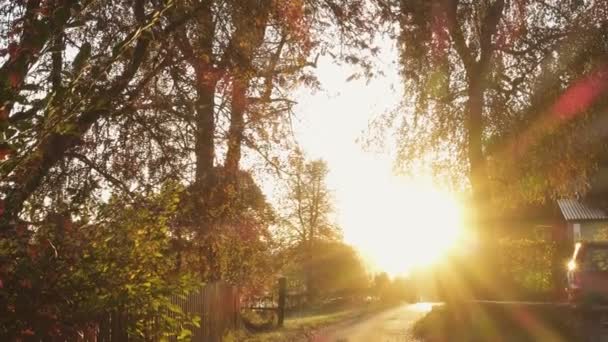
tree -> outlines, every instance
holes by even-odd
[[[377,122],[379,128],[394,127],[397,133],[397,165],[408,170],[430,166],[436,173],[451,177],[456,186],[470,188],[473,217],[472,223],[481,239],[485,257],[477,258],[485,263],[483,279],[497,278],[498,249],[493,247],[500,235],[496,221],[513,209],[561,196],[585,193],[590,175],[606,153],[606,145],[593,128],[601,118],[601,108],[605,107],[606,76],[604,63],[608,50],[606,45],[608,4],[604,1],[511,1],[505,0],[471,1],[448,0],[435,2],[412,0],[402,0],[387,6],[387,10],[399,24],[400,59],[405,90],[405,115],[391,114]],[[494,280],[495,284],[486,287],[491,290],[502,282]],[[479,278],[478,283],[489,282]]]
[[[371,50],[372,24],[361,19],[372,13],[359,0],[339,4],[325,1],[303,2],[281,1],[138,1],[119,3],[98,0],[84,2],[74,1],[6,1],[2,2],[2,91],[2,121],[0,184],[3,203],[1,226],[10,239],[17,220],[38,221],[58,208],[77,215],[84,207],[93,212],[109,193],[124,193],[134,200],[158,191],[160,185],[170,179],[190,185],[186,208],[190,208],[188,227],[198,226],[201,242],[217,233],[219,224],[215,220],[230,216],[230,198],[239,192],[237,175],[244,145],[271,165],[277,164],[271,154],[286,146],[292,107],[291,91],[299,84],[316,85],[313,70],[316,54],[334,51]],[[228,177],[221,177],[221,184],[215,178],[217,167],[223,167]],[[340,44],[334,44],[329,28],[340,33]],[[365,65],[365,59],[351,59]]]
[[[2,162],[2,183],[6,185],[4,195],[3,231],[9,229],[10,223],[17,219],[25,203],[44,183],[48,175],[58,169],[59,164],[77,147],[83,145],[89,131],[95,126],[111,118],[118,118],[131,109],[130,104],[159,71],[164,56],[151,48],[153,40],[158,41],[166,38],[168,34],[187,18],[180,18],[168,23],[161,21],[170,5],[151,5],[146,13],[146,1],[134,1],[131,8],[120,5],[102,8],[90,4],[86,6],[75,1],[59,2],[56,8],[48,8],[53,5],[29,0],[26,6],[8,6],[14,11],[15,21],[14,31],[7,32],[11,52],[3,67],[7,75],[3,80],[15,79],[14,85],[3,82],[3,97],[8,99],[4,108],[3,122],[4,146],[12,151],[8,159]],[[68,43],[51,47],[65,51],[68,47],[76,49],[70,65],[57,51],[50,53],[48,49],[38,52],[30,44],[40,44],[39,48],[47,46],[46,33],[37,38],[31,36],[41,32],[54,32]],[[103,36],[96,36],[101,32],[83,28],[83,21],[91,25],[95,24],[105,28]],[[124,15],[116,15],[114,21],[106,17],[107,11],[114,11]],[[45,81],[55,84],[49,91],[44,90]],[[42,21],[30,22],[29,17],[43,17]],[[144,63],[155,66],[144,71],[142,67]],[[20,33],[22,38],[16,42],[13,37]],[[44,81],[33,83],[36,77]],[[35,61],[37,68],[29,68]],[[18,15],[25,8],[25,15]],[[80,162],[87,163],[84,157]]]
[[[249,0],[221,2],[178,2],[170,12],[173,17],[180,17],[190,12],[193,6],[202,6],[200,16],[184,25],[172,35],[170,43],[176,49],[162,82],[173,86],[162,85],[154,89],[153,102],[145,114],[161,118],[178,116],[186,132],[186,147],[192,151],[179,159],[195,158],[193,163],[182,162],[175,165],[187,165],[191,174],[176,174],[190,184],[183,215],[188,218],[175,227],[177,240],[186,234],[193,234],[198,241],[195,253],[206,254],[204,259],[214,264],[202,266],[201,273],[204,279],[219,279],[221,275],[216,260],[221,259],[210,247],[210,241],[222,235],[223,221],[239,214],[232,204],[241,191],[239,184],[240,161],[246,150],[260,156],[265,163],[274,168],[282,167],[276,156],[289,145],[291,109],[295,103],[291,97],[293,89],[300,85],[315,86],[317,82],[312,71],[316,63],[316,55],[336,48],[328,41],[334,37],[323,32],[331,22],[342,34],[345,51],[369,49],[370,23],[359,19],[369,15],[366,7],[360,6],[359,0],[337,5],[333,2],[315,1],[309,3],[288,1]],[[171,164],[164,159],[162,166],[172,170]],[[359,58],[351,61],[365,65],[365,59]]]
[[[361,294],[367,289],[369,284],[367,271],[358,254],[352,247],[342,242],[328,241],[330,242],[320,241],[314,246],[314,250],[311,267],[313,282],[318,289],[322,289],[324,294],[332,296],[344,296],[346,297]]]
[[[311,259],[307,260],[297,256],[288,258],[282,270],[291,283],[290,288],[295,289],[305,289],[309,284],[313,284],[314,294],[308,296],[309,304],[311,300],[317,300],[341,298],[345,300],[359,298],[369,289],[369,276],[365,266],[355,249],[342,241],[325,241],[321,240],[314,244]],[[301,249],[294,246],[294,250],[284,251],[287,256],[289,252],[304,253]]]
[[[378,122],[379,126],[394,126],[398,133],[398,166],[411,170],[422,164],[454,179],[466,177],[479,218],[502,208],[532,201],[541,202],[551,197],[584,190],[585,178],[602,152],[601,144],[581,134],[592,125],[593,113],[602,106],[601,96],[592,92],[584,102],[571,101],[579,81],[588,86],[606,82],[598,69],[606,50],[605,1],[465,1],[451,0],[434,2],[411,0],[403,0],[391,8],[400,27],[399,39],[402,70],[405,87],[405,116],[391,115]]]
[[[384,293],[390,285],[391,280],[390,279],[390,278],[386,272],[382,272],[382,273],[377,274],[374,276],[373,283],[373,291],[376,296],[380,297],[382,293]]]
[[[322,242],[336,240],[339,236],[340,230],[331,220],[332,209],[331,195],[325,182],[328,171],[326,163],[322,160],[306,161],[303,155],[298,151],[291,156],[291,173],[286,182],[286,189],[282,205],[282,218],[280,234],[281,238],[285,240],[286,244],[294,249],[299,263],[304,266],[306,288],[310,301],[314,298],[318,289],[314,277],[314,262],[317,245]]]
[[[197,272],[200,280],[223,280],[255,286],[263,281],[254,272],[265,266],[272,240],[267,234],[272,213],[249,171],[242,171],[241,156],[258,154],[263,162],[277,168],[277,157],[288,144],[293,91],[299,85],[317,86],[314,70],[316,55],[332,52],[339,59],[362,65],[369,72],[366,58],[354,58],[362,52],[372,54],[373,9],[360,1],[178,1],[137,0],[116,2],[106,0],[0,1],[0,290],[1,299],[25,298],[20,277],[9,278],[2,272],[16,260],[33,275],[46,274],[46,270],[26,257],[33,241],[65,246],[66,258],[72,251],[107,246],[98,266],[114,269],[133,268],[147,275],[156,267],[172,267],[179,276]],[[72,226],[80,237],[90,226],[107,228],[108,234],[128,234],[140,228],[128,219],[146,217],[136,224],[152,230],[150,236],[163,241],[142,240],[141,249],[150,252],[154,263],[162,258],[167,264],[156,264],[132,257],[129,243],[106,243],[107,235],[92,235],[106,242],[64,239],[62,233],[46,235],[49,221],[61,216],[66,222],[80,222]],[[163,193],[165,184],[180,184],[177,209],[161,224],[150,219],[148,204]],[[66,269],[65,284],[76,282],[84,275],[87,285],[98,291],[87,264],[73,260],[57,266]],[[69,315],[70,307],[59,305],[48,297],[40,296],[40,306],[56,307],[68,323],[81,324]],[[101,307],[79,307],[88,313],[118,309],[118,302],[82,303]],[[159,298],[141,295],[142,302],[133,299],[143,309],[157,304]],[[164,272],[162,275],[175,294],[184,288]],[[77,286],[59,287],[65,297],[79,297]],[[128,261],[114,268],[102,263],[118,263],[111,258],[112,252],[124,257]],[[117,286],[127,289],[139,285],[116,275]],[[106,210],[109,206],[126,210],[111,220]],[[28,294],[41,295],[47,287],[34,287]],[[171,291],[162,292],[165,300]]]
[[[236,192],[230,195],[230,200],[224,203],[228,208],[222,210],[228,214],[215,218],[213,234],[200,234],[199,226],[192,224],[191,217],[184,215],[190,213],[194,206],[189,200],[192,196],[193,185],[183,193],[180,202],[183,206],[171,221],[172,231],[181,234],[173,237],[174,248],[177,252],[177,269],[181,272],[195,271],[202,279],[219,279],[251,290],[263,288],[266,280],[274,279],[276,269],[273,262],[273,253],[274,241],[269,228],[275,221],[275,213],[249,172],[239,170],[236,176]],[[225,178],[235,176],[226,174],[224,168],[216,168],[213,175],[220,183],[225,182]]]
[[[380,301],[393,304],[405,301],[415,301],[415,293],[412,285],[413,281],[411,279],[400,277],[396,277],[392,279],[384,272],[374,276],[372,287],[372,292]]]
[[[24,224],[17,228],[17,238],[12,240],[0,239],[0,254],[3,259],[0,267],[0,338],[4,340],[32,339],[39,340],[51,338],[62,340],[73,340],[107,319],[111,313],[116,314],[129,313],[128,317],[122,317],[129,339],[145,339],[151,317],[158,325],[153,334],[173,333],[193,327],[194,322],[171,303],[170,296],[174,294],[184,294],[197,284],[187,273],[175,274],[167,223],[176,210],[181,186],[167,183],[157,195],[134,204],[123,198],[114,197],[105,205],[100,208],[95,218],[85,217],[75,220],[65,214],[52,215],[38,225],[35,233],[28,231]],[[179,323],[182,317],[186,324]]]

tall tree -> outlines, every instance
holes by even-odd
[[[488,215],[493,211],[490,207],[533,201],[539,201],[580,188],[584,181],[564,176],[573,174],[576,169],[584,175],[593,164],[593,156],[583,156],[582,150],[589,149],[580,133],[591,113],[602,105],[598,94],[568,115],[562,115],[563,102],[570,96],[569,88],[578,81],[596,77],[606,45],[602,38],[606,33],[605,17],[606,3],[602,1],[509,1],[505,0],[477,1],[450,0],[433,2],[412,0],[401,0],[391,10],[400,27],[399,37],[402,71],[405,86],[404,115],[389,115],[378,122],[379,126],[393,126],[398,132],[398,165],[406,170],[424,165],[453,178],[466,177],[478,215]],[[593,148],[593,154],[599,153],[599,148]]]
[[[340,230],[332,221],[332,214],[333,210],[330,192],[327,188],[326,181],[328,170],[326,163],[322,160],[306,161],[301,153],[297,152],[291,158],[291,174],[288,178],[286,184],[286,191],[282,205],[282,214],[281,233],[289,246],[293,246],[297,252],[296,257],[304,267],[307,292],[310,300],[315,297],[317,289],[314,276],[314,255],[317,243],[334,240],[340,236]]]
[[[373,8],[361,0],[335,1],[272,1],[138,0],[117,2],[105,0],[67,1],[0,1],[0,282],[0,300],[28,297],[18,290],[21,274],[45,275],[48,269],[20,272],[18,277],[5,278],[15,268],[37,267],[28,253],[33,245],[65,246],[66,250],[96,250],[98,241],[71,241],[63,232],[73,228],[80,233],[90,222],[137,232],[138,227],[125,222],[109,222],[106,203],[117,198],[127,214],[116,217],[123,221],[139,213],[146,216],[142,224],[154,228],[161,243],[150,247],[153,263],[159,262],[157,252],[171,260],[182,260],[165,248],[168,238],[179,253],[180,242],[202,257],[188,266],[205,279],[220,278],[239,283],[258,282],[252,274],[265,260],[270,237],[266,234],[272,213],[249,172],[242,171],[241,158],[259,154],[266,163],[275,164],[274,158],[288,143],[294,89],[301,84],[315,86],[314,67],[317,54],[334,52],[337,57],[368,66],[366,58],[352,59],[353,54],[371,53]],[[154,200],[167,184],[179,184],[177,211],[162,217],[162,224],[154,225],[148,220]],[[66,278],[73,281],[86,271],[87,263],[66,264]],[[107,245],[119,255],[128,252],[128,242],[119,246]],[[49,221],[66,222],[54,225],[57,234],[44,235]],[[104,301],[104,310],[117,308]]]
[[[184,229],[196,234],[201,242],[220,235],[221,222],[228,217],[239,215],[230,203],[240,194],[238,175],[242,157],[246,148],[274,167],[280,166],[271,155],[286,147],[289,141],[292,108],[295,103],[292,98],[293,90],[300,85],[316,86],[314,71],[317,54],[336,49],[331,42],[332,36],[322,31],[331,21],[344,36],[342,40],[344,51],[371,49],[371,24],[356,17],[369,15],[369,11],[358,0],[339,5],[332,2],[317,2],[250,0],[246,1],[207,2],[205,12],[208,17],[190,22],[173,36],[178,53],[178,62],[171,66],[170,83],[176,87],[161,95],[162,102],[176,105],[164,105],[160,110],[173,112],[177,106],[195,133],[193,156],[195,160],[194,179],[190,188],[190,204],[184,207],[184,216],[189,216],[190,222],[176,227],[178,237]],[[208,262],[219,260],[206,241],[198,252]],[[187,13],[191,5],[188,1],[176,5],[174,14]],[[211,267],[210,278],[218,278],[217,267]],[[199,77],[202,69],[208,70],[203,79]],[[358,58],[358,63],[365,64],[365,58]],[[190,106],[188,102],[194,102],[196,106]]]
[[[52,44],[47,40],[39,43],[49,48],[33,54],[39,61],[37,68],[23,67],[16,71],[10,69],[23,56],[26,65],[33,65],[32,58],[28,57],[32,50],[28,45],[38,40],[31,38],[21,43],[27,45],[19,47],[9,40],[12,53],[5,65],[7,72],[18,73],[19,88],[3,89],[5,95],[15,100],[6,102],[8,112],[4,117],[4,144],[13,150],[8,159],[2,162],[2,178],[5,208],[2,220],[4,229],[19,216],[25,202],[42,186],[47,175],[64,160],[75,158],[70,153],[83,144],[86,137],[92,127],[112,117],[118,117],[131,109],[131,102],[160,70],[156,67],[141,69],[145,61],[154,66],[162,65],[163,56],[158,49],[151,50],[152,40],[162,40],[186,18],[182,17],[171,22],[162,22],[170,5],[151,6],[149,11],[145,10],[147,1],[134,1],[131,8],[118,6],[106,8],[95,6],[80,6],[76,9],[64,6],[55,9],[46,7],[31,9],[35,1],[29,2],[24,18],[28,16],[29,10],[36,11],[38,17],[49,17],[46,22],[35,24],[25,19],[23,26],[16,26],[14,30],[21,30],[23,35],[30,35],[27,30],[44,30],[70,41],[70,45]],[[58,49],[62,49],[63,57],[67,48],[77,51],[70,61],[60,59]],[[86,25],[101,25],[107,28],[106,35],[98,36],[99,31],[90,31]],[[121,14],[113,21],[105,17],[113,10]],[[45,93],[44,85],[47,80],[53,86]],[[65,25],[74,28],[62,34]],[[71,67],[62,70],[71,61]],[[59,18],[55,17],[58,13],[64,13]],[[20,96],[13,96],[18,89]],[[57,78],[63,74],[63,81]]]
[[[509,209],[561,196],[585,192],[587,178],[605,151],[604,141],[594,129],[606,104],[601,94],[606,92],[605,65],[608,3],[604,1],[520,1],[498,0],[476,1],[453,0],[437,1],[401,0],[387,4],[386,10],[399,25],[398,39],[404,86],[404,109],[383,117],[376,123],[381,130],[391,127],[397,131],[397,163],[402,169],[412,170],[422,166],[455,180],[456,185],[470,189],[473,216],[472,225],[477,231],[488,258],[487,278],[497,275],[495,248],[490,247],[497,241],[500,226],[494,221]]]

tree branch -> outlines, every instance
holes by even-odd
[[[475,66],[475,61],[473,57],[472,52],[466,42],[461,28],[458,22],[458,10],[459,0],[447,0],[445,10],[447,22],[448,30],[453,41],[455,49],[460,57],[467,72],[467,74],[472,73]]]

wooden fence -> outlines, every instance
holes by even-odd
[[[192,293],[185,299],[176,296],[171,298],[171,302],[181,308],[184,313],[200,317],[200,326],[192,329],[192,342],[220,342],[224,334],[229,330],[240,328],[240,298],[238,288],[220,282],[208,284],[200,290]],[[96,338],[84,338],[83,341],[108,342],[123,342],[129,340],[127,335],[126,328],[127,313],[114,313],[109,315],[98,324]],[[155,337],[149,337],[145,340],[155,340]],[[170,341],[176,341],[177,337],[171,337]],[[151,328],[155,322],[150,322]]]

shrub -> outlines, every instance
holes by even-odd
[[[125,330],[131,340],[144,339],[145,335],[160,335],[185,329],[180,309],[170,303],[170,296],[188,291],[195,284],[188,275],[174,274],[174,258],[169,247],[169,234],[166,226],[167,218],[176,210],[178,187],[167,187],[158,194],[137,203],[127,203],[124,199],[114,198],[102,207],[95,218],[87,220],[82,217],[75,221],[68,215],[50,214],[44,222],[36,226],[23,224],[17,227],[20,239],[0,238],[0,340],[57,338],[71,340],[77,334],[93,330],[110,315],[120,315],[124,320]],[[189,324],[195,324],[194,319],[188,319]]]

